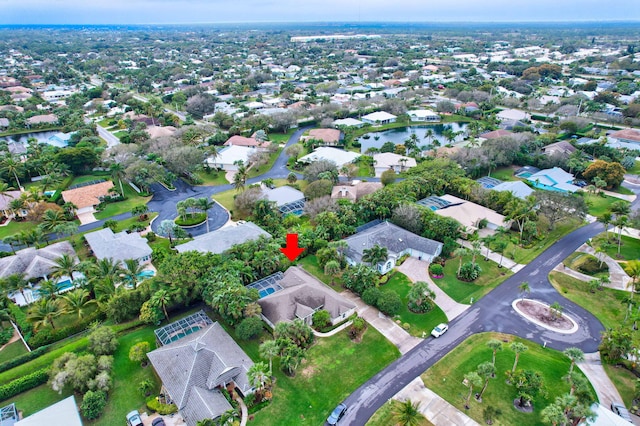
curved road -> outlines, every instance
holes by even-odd
[[[547,278],[548,274],[554,267],[586,241],[604,230],[600,223],[593,223],[578,229],[556,242],[533,261],[485,296],[478,302],[449,324],[449,331],[438,339],[428,338],[366,382],[346,399],[345,403],[349,408],[340,424],[347,425],[364,425],[377,409],[404,387],[443,357],[469,336],[476,333],[492,331],[516,335],[559,350],[573,346],[581,348],[585,353],[595,352],[599,344],[599,337],[604,328],[600,322],[589,312],[560,295],[551,285]],[[529,298],[541,300],[549,304],[558,301],[564,308],[564,312],[573,318],[579,325],[579,329],[576,333],[567,335],[550,331],[534,325],[515,313],[511,305],[512,301],[520,297],[518,287],[522,281],[527,281],[532,289]]]

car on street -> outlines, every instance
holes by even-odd
[[[444,323],[442,323],[438,325],[432,330],[431,335],[435,338],[437,338],[444,334],[448,329],[448,325]]]
[[[162,417],[158,417],[153,420],[151,424],[153,425],[151,426],[166,426],[166,425]]]
[[[338,422],[343,416],[347,409],[347,406],[344,404],[339,404],[333,411],[327,420],[327,424],[332,426],[337,424]]]
[[[140,416],[139,411],[135,410],[127,414],[126,418],[128,426],[143,426],[143,423]]]
[[[633,421],[629,412],[625,406],[621,403],[616,402],[612,402],[611,405],[611,410],[620,417],[627,421],[631,423],[633,423]]]

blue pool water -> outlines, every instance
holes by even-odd
[[[263,298],[275,292],[275,289],[270,287],[266,288],[261,290],[259,290],[259,294],[260,298]]]
[[[59,292],[70,289],[70,288],[74,287],[73,283],[69,280],[68,279],[64,281],[62,281],[57,283],[58,290]]]
[[[192,326],[191,328],[187,329],[184,330],[170,337],[170,341],[172,342],[176,341],[193,333],[200,330],[202,328],[199,326]]]
[[[155,276],[155,272],[152,270],[145,270],[143,271],[137,275],[138,277],[138,278],[142,279],[149,278]]]

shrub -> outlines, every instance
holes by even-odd
[[[382,285],[387,283],[389,279],[389,275],[387,274],[383,275],[378,278],[378,282],[381,286]]]
[[[103,391],[94,391],[89,390],[85,394],[82,401],[81,406],[82,415],[89,420],[97,419],[103,412],[106,405],[107,399],[107,394]]]
[[[146,401],[146,405],[148,409],[161,415],[167,415],[175,413],[178,411],[176,404],[165,404],[160,402],[157,397],[152,397]]]
[[[70,326],[56,329],[44,328],[34,335],[26,339],[29,344],[32,348],[36,348],[56,342],[74,335],[88,329],[91,324],[100,319],[103,318],[102,312],[97,312],[92,315],[83,319]]]
[[[469,282],[473,281],[479,277],[481,271],[481,267],[477,263],[473,263],[469,261],[469,262],[464,263],[460,269],[460,273],[458,277],[461,280]]]
[[[435,294],[429,287],[428,283],[422,281],[418,281],[412,286],[408,293],[408,307],[410,311],[418,313],[425,313],[430,311],[433,309]]]
[[[402,303],[400,296],[396,292],[392,291],[383,291],[380,295],[377,305],[378,309],[382,312],[390,316],[394,315],[401,309]]]
[[[375,286],[364,291],[362,295],[362,300],[367,304],[371,306],[377,306],[378,300],[381,294],[381,290]]]
[[[593,275],[599,272],[605,272],[609,270],[608,265],[604,262],[601,263],[598,259],[593,256],[589,255],[582,255],[575,263],[576,267],[578,271],[589,275]]]
[[[366,323],[363,318],[359,317],[355,317],[352,323],[352,324],[349,329],[349,337],[353,340],[359,338],[364,331],[366,327]]]
[[[148,298],[148,291],[140,287],[139,287],[134,290],[117,293],[106,303],[105,312],[108,318],[115,323],[120,323],[137,317],[143,304]]]
[[[146,365],[147,354],[150,350],[150,346],[148,342],[144,341],[136,344],[131,347],[129,353],[129,359],[134,362],[140,362],[143,366]]]
[[[94,329],[89,336],[89,345],[88,350],[96,355],[109,355],[114,353],[118,346],[118,342],[116,334],[110,327],[105,326],[101,326]]]
[[[25,354],[4,362],[0,364],[0,373],[9,370],[25,363],[39,357],[48,351],[48,347],[43,346],[33,350],[33,351]]]
[[[482,229],[486,228],[488,224],[488,221],[485,217],[478,222],[478,229]]]
[[[432,276],[437,277],[442,277],[444,274],[444,269],[442,265],[436,263],[432,263],[429,267],[429,270]]]
[[[14,331],[12,327],[8,327],[10,328],[5,328],[0,330],[0,346],[5,344],[10,340],[13,335]]]
[[[240,339],[244,340],[248,340],[253,338],[259,335],[263,329],[263,323],[261,319],[257,317],[250,317],[242,320],[236,329],[236,334]]]
[[[315,312],[312,317],[312,321],[314,328],[320,330],[330,325],[331,325],[331,317],[328,311],[323,309]]]
[[[5,400],[23,392],[34,388],[47,382],[48,378],[48,369],[41,369],[16,379],[4,385],[0,386],[0,400]]]

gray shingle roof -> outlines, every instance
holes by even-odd
[[[68,241],[63,241],[38,249],[31,247],[17,251],[15,255],[6,257],[0,259],[0,279],[13,274],[25,274],[25,279],[41,278],[46,275],[50,275],[53,269],[56,265],[56,260],[64,254],[67,254],[76,257],[75,251]]]
[[[250,222],[234,226],[228,226],[212,232],[195,237],[192,241],[176,246],[176,248],[179,252],[196,251],[203,253],[211,252],[212,253],[221,253],[229,249],[234,245],[257,239],[262,235],[271,239],[271,235],[258,226]]]
[[[262,198],[268,199],[268,200],[276,203],[277,207],[281,207],[283,205],[306,199],[305,198],[304,194],[300,191],[296,189],[289,186],[284,186],[266,191],[263,191],[264,194]]]
[[[181,411],[188,425],[195,425],[197,421],[207,418],[216,418],[231,407],[215,387],[233,381],[243,394],[251,393],[251,388],[246,373],[253,362],[217,322],[210,326],[150,352],[148,356],[157,373],[174,402]]]
[[[347,257],[358,263],[361,263],[364,250],[370,249],[377,244],[382,247],[386,247],[390,255],[396,255],[410,248],[416,250],[435,256],[439,254],[441,249],[442,243],[419,236],[389,222],[383,222],[379,224],[349,237],[345,239],[348,245],[346,252]]]
[[[134,232],[129,234],[124,231],[114,234],[110,228],[105,228],[98,231],[88,233],[84,236],[97,259],[111,258],[115,261],[123,261],[126,259],[139,259],[152,254],[152,249],[149,247],[145,238],[141,237],[139,233]]]

